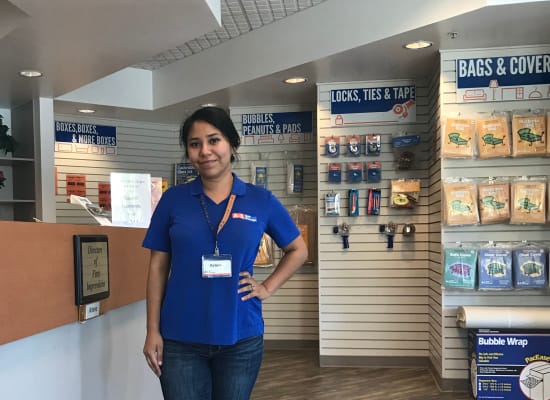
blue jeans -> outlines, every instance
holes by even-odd
[[[164,400],[249,400],[253,388],[259,372],[263,355],[263,334],[242,340],[233,345],[210,345],[180,342],[169,340],[164,341],[162,373],[160,379]]]

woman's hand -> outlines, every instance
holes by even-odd
[[[150,369],[154,372],[157,377],[160,377],[161,373],[162,360],[163,356],[163,340],[159,332],[155,333],[148,333],[145,342],[143,352]]]
[[[271,294],[263,284],[258,282],[251,276],[249,272],[245,271],[244,272],[240,272],[240,276],[238,293],[248,293],[241,298],[242,301],[245,301],[255,297],[259,298],[260,300],[264,300],[268,298]]]

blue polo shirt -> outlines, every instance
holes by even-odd
[[[253,266],[264,231],[268,233],[279,247],[285,247],[298,237],[299,231],[286,210],[276,197],[269,191],[244,182],[234,175],[233,193],[236,198],[228,220],[218,235],[219,254],[230,254],[232,258],[232,276],[227,278],[202,278],[202,256],[214,254],[215,237],[207,221],[201,202],[202,198],[212,226],[216,230],[228,204],[228,199],[217,205],[204,194],[200,177],[190,183],[172,187],[164,193],[153,214],[150,225],[143,242],[145,248],[171,253],[171,267],[161,311],[160,328],[163,338],[187,342],[220,345],[233,344],[242,339],[262,334],[264,330],[261,301],[256,297],[246,301],[241,300],[242,294],[238,294],[239,271],[247,271],[253,274]]]

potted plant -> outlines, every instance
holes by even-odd
[[[9,130],[8,126],[3,124],[3,117],[4,116],[0,115],[0,150],[3,150],[5,156],[8,152],[13,153],[17,147],[17,143],[13,136],[7,134],[8,130]]]

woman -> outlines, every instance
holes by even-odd
[[[260,368],[263,352],[263,322],[260,303],[269,297],[294,274],[307,258],[306,246],[289,214],[271,192],[244,182],[232,173],[231,166],[240,143],[240,138],[230,118],[224,110],[214,107],[206,107],[198,110],[186,120],[181,130],[180,142],[188,158],[200,176],[189,184],[175,186],[164,193],[153,215],[143,245],[151,250],[147,291],[147,333],[144,352],[148,365],[159,378],[165,400],[241,400],[249,399]],[[283,250],[284,254],[274,272],[260,284],[253,278],[253,264],[263,232],[268,233]]]

